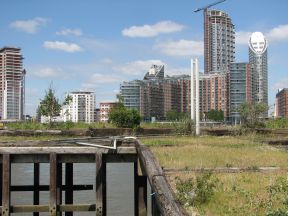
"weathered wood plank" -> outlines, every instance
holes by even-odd
[[[10,188],[11,182],[11,167],[10,158],[10,154],[3,154],[3,158],[2,179],[2,216],[10,216],[10,212],[11,194]]]
[[[64,191],[71,190],[75,191],[92,190],[93,190],[93,185],[73,185],[72,187],[64,185],[62,185],[61,190]],[[11,186],[10,189],[12,191],[34,191],[34,186],[32,185],[13,185],[15,186]],[[41,191],[49,191],[49,185],[39,185],[38,190]]]
[[[138,201],[139,211],[139,215],[147,215],[147,176],[139,176],[137,177],[138,195]]]
[[[91,211],[95,211],[96,209],[96,205],[94,204],[81,204],[73,205],[69,205],[65,204],[67,205],[60,205],[60,211],[62,212],[66,211],[64,212],[73,212],[71,211],[76,212],[81,212],[86,211],[84,212]]]
[[[137,154],[105,154],[105,159],[106,163],[137,163],[138,158]]]
[[[39,212],[49,212],[49,205],[15,205],[11,207],[13,213],[27,213],[36,211]],[[89,211],[95,211],[95,204],[79,204],[77,205],[60,205],[59,207],[59,211],[63,212],[66,211],[73,211],[77,212],[84,211],[88,212]]]
[[[39,197],[40,193],[39,192],[40,176],[40,164],[38,163],[34,163],[34,180],[33,178],[34,182],[33,199],[33,205],[39,205]],[[34,211],[33,216],[39,216],[39,213]]]
[[[139,198],[138,181],[138,164],[137,159],[135,163],[134,161],[134,215],[137,216],[139,215]]]
[[[117,154],[133,154],[137,153],[135,147],[120,147],[115,150],[111,151],[110,149],[101,148],[89,147],[82,147],[62,146],[60,147],[20,147],[22,148],[16,147],[0,147],[0,154],[8,153],[13,154],[41,154],[45,153],[48,154],[52,153],[63,154],[94,154],[98,153],[107,154],[107,153],[112,154],[110,153]]]
[[[65,204],[73,204],[73,163],[66,163],[65,166],[65,184],[67,188],[66,192],[65,193]],[[66,213],[65,211],[65,216],[73,216],[73,212],[71,211],[67,211]],[[93,189],[93,186],[92,187]]]
[[[155,197],[157,201],[160,211],[162,215],[176,216],[189,215],[185,211],[176,201],[173,195],[173,192],[165,177],[165,176],[159,164],[154,156],[151,151],[137,140],[136,143],[136,147],[139,158],[145,170],[145,174],[146,172],[153,191],[155,192]]]
[[[2,206],[2,178],[3,180],[2,175],[2,170],[3,172],[2,167],[2,162],[0,165],[0,207],[1,205]],[[0,216],[2,215],[2,207],[1,208],[0,212]]]
[[[56,216],[57,214],[57,157],[56,153],[51,153],[50,156],[50,204],[49,208],[50,216]]]
[[[95,154],[96,172],[96,207],[98,211],[103,211],[103,184],[102,184],[104,179],[105,179],[103,175],[105,174],[105,175],[107,174],[102,171],[105,171],[105,168],[103,168],[102,154]]]
[[[13,213],[19,213],[36,212],[49,212],[49,205],[15,205],[11,207]]]
[[[62,188],[61,190],[62,182],[62,163],[59,163],[58,159],[58,155],[57,158],[57,178],[56,176],[57,180],[57,200],[56,198],[57,209],[62,203]],[[63,214],[59,212],[58,213],[58,208],[57,211],[56,215],[59,216]]]

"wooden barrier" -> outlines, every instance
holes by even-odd
[[[71,146],[65,146],[65,142],[59,142],[57,147],[57,142],[50,142],[50,145],[45,141],[41,147],[40,140],[34,143],[26,143],[27,146],[18,146],[8,147],[0,144],[0,194],[1,200],[0,206],[1,216],[9,216],[13,213],[33,213],[33,216],[39,216],[39,212],[48,212],[50,216],[61,216],[65,211],[65,216],[73,216],[73,212],[80,211],[94,211],[96,216],[106,215],[107,211],[106,189],[106,167],[107,163],[134,163],[134,216],[147,215],[150,211],[153,216],[158,215],[185,215],[185,211],[181,208],[175,200],[171,189],[165,178],[164,173],[149,149],[140,144],[138,141],[127,142],[126,145],[122,145],[114,149],[77,146],[72,144],[70,139],[66,144]],[[95,163],[96,167],[95,186],[95,203],[85,203],[83,204],[73,203],[73,195],[74,191],[85,190],[93,190],[93,185],[76,185],[73,181],[73,163]],[[11,185],[11,163],[33,163],[33,182],[29,185]],[[11,192],[28,191],[33,192],[33,205],[11,205]],[[49,163],[50,167],[50,180],[49,185],[40,184],[41,163]],[[151,185],[153,191],[152,195],[152,210],[148,209],[147,198],[147,177]],[[49,191],[49,200],[44,204],[40,204],[40,191]],[[62,190],[65,194],[65,203],[61,203],[62,199]],[[62,175],[65,175],[65,182],[62,182]],[[65,174],[62,169],[63,163],[65,166]]]

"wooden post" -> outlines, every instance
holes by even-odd
[[[134,201],[135,199],[134,207],[134,211],[135,211],[134,215],[137,216],[139,215],[139,205],[138,207],[139,201],[138,203],[139,197],[138,182],[138,163],[136,162],[134,162]]]
[[[138,176],[137,180],[138,186],[138,202],[139,214],[140,216],[145,215],[147,215],[147,176]]]
[[[3,180],[2,181],[2,216],[10,216],[10,211],[11,193],[10,189],[11,179],[11,167],[10,158],[10,154],[3,154],[3,160],[2,164],[3,168],[2,173]]]
[[[57,212],[57,216],[62,216],[62,211],[61,213],[58,207],[62,204],[62,163],[58,163],[57,161],[57,203],[56,201],[57,205],[57,209],[58,208]]]
[[[102,211],[102,215],[106,215],[106,164],[103,158],[102,154],[95,154],[96,170],[96,215],[98,216]],[[98,215],[97,213],[98,210]]]
[[[57,216],[57,179],[57,157],[56,153],[50,153],[50,206],[49,208],[50,216]]]
[[[2,167],[2,161],[0,164],[0,206],[2,206],[2,170],[3,172]],[[2,211],[0,211],[0,216],[2,215]]]
[[[65,204],[73,204],[73,163],[66,163],[65,166],[65,184],[66,188],[65,197]],[[65,212],[65,216],[73,216],[73,212]]]
[[[40,178],[40,164],[38,163],[34,163],[34,183],[33,200],[33,205],[39,205],[39,197],[40,193],[39,186],[40,180],[39,182]],[[35,212],[34,211],[33,216],[39,216],[39,212]]]

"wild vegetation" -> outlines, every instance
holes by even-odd
[[[258,141],[266,138],[258,135],[247,135],[249,136],[225,137],[217,137],[207,136],[197,137],[183,136],[164,138],[150,138],[142,139],[142,142],[150,147],[152,151],[164,169],[172,187],[175,191],[179,200],[190,213],[195,212],[199,215],[265,215],[273,216],[276,215],[286,215],[288,208],[288,176],[287,172],[288,166],[288,153],[285,149],[263,143]],[[217,168],[229,169],[236,168],[241,168],[246,171],[231,173],[222,171],[212,172]],[[205,173],[204,169],[211,168],[212,173]],[[260,171],[266,168],[266,171]]]

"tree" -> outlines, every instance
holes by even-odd
[[[178,121],[188,117],[188,113],[180,112],[175,111],[177,110],[170,110],[166,112],[166,120],[171,121]]]
[[[116,106],[110,111],[109,116],[109,121],[114,124],[118,127],[129,128],[134,128],[140,125],[141,118],[140,115],[139,111],[138,111],[134,109],[128,109],[123,106]]]
[[[224,112],[221,110],[216,110],[212,109],[208,112],[207,113],[207,118],[210,120],[219,121],[223,121],[224,119]]]
[[[239,114],[240,112],[241,121],[244,125],[245,126],[249,128],[263,127],[264,126],[262,117],[264,116],[268,109],[267,105],[263,103],[248,103],[244,102],[246,103],[241,104],[239,108],[238,109]]]
[[[48,117],[49,125],[52,126],[53,121],[51,120],[57,116],[59,116],[61,108],[61,104],[60,104],[58,99],[55,97],[55,93],[51,86],[50,86],[48,90],[45,95],[43,101],[42,99],[38,108],[38,111],[41,115],[46,116]]]

